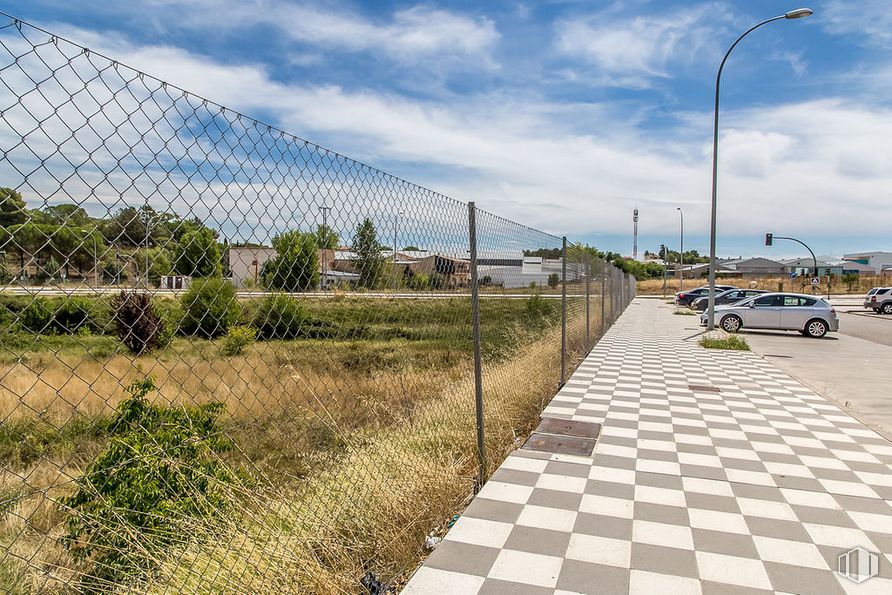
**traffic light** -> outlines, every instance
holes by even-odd
[[[765,245],[768,246],[772,246],[773,240],[773,234],[771,233],[766,233],[765,238]]]

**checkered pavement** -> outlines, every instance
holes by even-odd
[[[592,458],[518,450],[509,456],[409,583],[403,593],[743,593],[770,592],[809,593],[892,593],[892,444],[753,353],[705,350],[682,338],[693,333],[690,317],[671,316],[671,309],[659,301],[638,299],[631,305],[546,408],[542,416],[604,423]],[[838,556],[857,545],[880,555],[879,575],[859,584],[835,574]]]

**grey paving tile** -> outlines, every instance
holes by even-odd
[[[509,523],[515,523],[524,505],[508,502],[497,501],[478,497],[472,501],[463,514],[470,517]]]
[[[739,557],[757,559],[758,555],[752,536],[740,534],[693,528],[692,533],[695,550],[711,552]]]
[[[528,504],[566,510],[578,510],[580,504],[582,499],[582,494],[557,490],[535,488],[527,501]]]
[[[632,525],[632,519],[619,518],[611,516],[579,512],[572,532],[626,540],[631,539]]]
[[[774,519],[750,516],[745,516],[745,521],[752,535],[758,535],[793,541],[807,542],[811,542],[811,538],[800,522]]]
[[[632,542],[632,549],[631,568],[662,574],[695,578],[699,578],[696,559],[694,552],[690,550],[659,546]]]
[[[520,583],[489,578],[486,579],[478,592],[478,595],[553,595],[554,590],[550,588]]]
[[[634,508],[634,519],[639,520],[643,520],[668,524],[687,526],[689,525],[689,516],[686,508],[643,502],[636,502]]]
[[[539,478],[539,474],[537,473],[504,468],[500,468],[491,476],[490,480],[500,482],[515,484],[519,485],[534,486]]]
[[[595,480],[588,480],[585,489],[585,494],[607,496],[629,500],[633,499],[634,495],[634,485],[607,481]]]
[[[501,550],[497,548],[493,548],[453,541],[444,541],[431,554],[426,560],[425,565],[430,567],[448,571],[479,576],[487,576]]]
[[[551,556],[563,557],[567,550],[571,534],[566,532],[517,525],[514,527],[505,544],[505,548]]]
[[[735,498],[692,492],[687,492],[685,496],[688,508],[693,508],[737,513],[741,512]]]
[[[627,593],[629,589],[629,573],[628,569],[605,565],[588,563],[574,560],[565,560],[558,579],[557,588],[562,590],[587,594],[604,593]]]
[[[764,565],[773,587],[777,591],[807,595],[826,595],[840,594],[845,593],[831,571],[808,568],[798,566],[766,561]]]

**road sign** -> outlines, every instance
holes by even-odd
[[[820,279],[817,277],[815,277],[811,279],[811,282],[812,286],[818,286],[820,283]]]
[[[797,277],[797,273],[795,271],[791,271],[789,275],[791,279],[792,278],[796,278]]]

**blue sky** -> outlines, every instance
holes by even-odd
[[[685,209],[686,247],[707,251],[712,105],[715,70],[727,46],[750,25],[800,5],[764,0],[702,2],[665,0],[512,2],[341,2],[177,0],[117,2],[28,0],[3,3],[3,9],[168,81],[395,174],[528,225],[625,253],[631,253],[631,211],[640,208],[640,250],[678,242],[678,205]],[[885,0],[865,0],[857,13],[844,0],[816,0],[813,18],[773,23],[750,35],[733,54],[723,78],[719,230],[720,255],[798,256],[794,246],[761,247],[764,231],[800,237],[822,255],[862,250],[892,250],[892,20]]]

